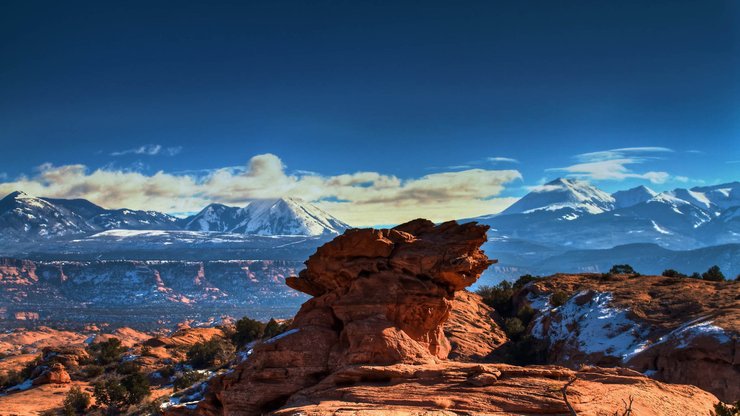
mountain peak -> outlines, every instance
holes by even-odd
[[[558,178],[543,185],[533,188],[531,192],[501,213],[504,214],[529,213],[542,210],[553,211],[566,208],[576,211],[592,213],[599,213],[613,209],[614,198],[610,195],[584,181],[566,178]]]
[[[643,185],[642,185],[626,190],[618,191],[612,194],[612,196],[615,200],[615,208],[624,208],[648,201],[655,197],[658,193]]]
[[[268,235],[304,235],[311,236],[329,234],[338,234],[350,227],[346,224],[312,204],[298,198],[286,197],[277,198],[257,198],[248,200],[244,207],[240,208],[217,204],[211,204],[195,215],[184,220],[184,227],[189,230],[202,231],[213,231],[245,234]]]
[[[30,196],[26,194],[26,193],[22,191],[17,190],[10,193],[3,198],[3,200],[26,198]]]

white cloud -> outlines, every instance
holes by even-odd
[[[519,163],[519,161],[513,158],[509,157],[506,157],[496,156],[494,157],[488,157],[487,156],[486,161],[493,163],[505,162],[508,163]]]
[[[17,190],[40,196],[68,198],[85,198],[106,207],[157,210],[167,212],[194,212],[213,202],[242,206],[250,198],[296,197],[313,202],[345,221],[356,226],[397,223],[419,217],[425,217],[436,221],[477,216],[497,212],[514,202],[515,198],[498,198],[506,184],[522,178],[517,170],[493,170],[477,169],[429,174],[418,178],[404,179],[376,172],[358,172],[333,176],[324,176],[310,172],[287,174],[285,166],[277,156],[270,154],[253,156],[244,168],[227,167],[199,174],[158,172],[150,176],[141,172],[106,169],[89,170],[83,165],[54,166],[47,163],[39,167],[35,176],[0,183],[0,193],[5,194]]]
[[[137,155],[142,155],[153,156],[158,155],[173,156],[181,152],[182,148],[181,146],[169,147],[164,147],[158,144],[147,144],[139,147],[110,153],[111,156],[120,156],[132,154]]]
[[[674,150],[662,147],[630,147],[579,154],[574,157],[579,163],[564,167],[546,169],[550,171],[557,171],[566,172],[573,177],[594,180],[622,180],[631,178],[647,180],[655,184],[663,184],[672,177],[669,173],[661,171],[651,171],[640,173],[634,171],[628,166],[642,164],[649,160],[659,159],[658,154],[670,153]]]
[[[518,163],[520,162],[516,159],[507,157],[489,157],[485,159],[489,162],[493,162],[494,163],[499,162]]]

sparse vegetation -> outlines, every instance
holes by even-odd
[[[94,343],[89,346],[88,349],[95,362],[100,365],[107,365],[114,362],[118,362],[123,354],[126,350],[122,345],[120,340],[116,338],[111,338],[107,340],[99,343]]]
[[[725,404],[719,401],[714,407],[714,412],[712,412],[712,416],[740,416],[740,401],[736,401],[734,404],[730,403],[731,404]]]
[[[221,366],[233,359],[236,349],[228,340],[218,337],[211,339],[211,340],[195,344],[188,350],[187,355],[188,362],[195,368],[204,368]]]
[[[120,411],[131,405],[135,405],[143,401],[150,394],[148,378],[143,374],[137,372],[125,376],[121,378],[115,377],[110,377],[94,384],[94,395],[96,402],[107,407],[108,413],[115,413]]]
[[[476,293],[482,297],[484,303],[496,310],[504,319],[503,329],[511,340],[506,356],[504,360],[511,363],[522,365],[545,363],[547,354],[547,342],[533,337],[526,334],[526,329],[536,314],[535,310],[528,305],[524,305],[515,310],[513,300],[514,296],[530,282],[541,280],[543,278],[529,275],[524,275],[513,284],[503,281],[494,286],[482,286]],[[567,299],[567,295],[558,295],[558,297],[563,296]]]
[[[608,273],[611,274],[620,274],[637,275],[638,273],[628,264],[618,264],[612,266]]]
[[[512,284],[507,281],[503,281],[494,286],[482,286],[475,292],[482,297],[483,302],[497,311],[500,315],[505,316],[511,315],[512,307],[512,299],[515,292]]]
[[[559,290],[553,293],[550,298],[550,304],[554,307],[558,307],[563,305],[568,301],[570,297],[566,292]]]
[[[238,348],[243,346],[248,343],[259,339],[263,337],[266,324],[248,317],[243,317],[236,322],[235,331],[232,336],[232,340],[237,347]]]
[[[718,266],[716,265],[711,267],[704,273],[701,276],[703,280],[712,281],[724,281],[725,277]]]
[[[91,397],[88,393],[84,392],[77,386],[73,386],[66,394],[63,404],[63,412],[65,416],[73,416],[79,414],[84,414],[90,405],[91,401]]]
[[[518,340],[524,333],[526,329],[523,323],[519,318],[515,317],[506,318],[504,322],[504,329],[507,335],[513,340]]]
[[[284,332],[288,329],[289,322],[278,323],[274,318],[271,318],[266,325],[263,332],[263,338],[268,339],[276,336]]]
[[[105,372],[105,368],[99,365],[92,364],[84,367],[83,372],[86,377],[91,379],[97,377],[101,375]]]
[[[205,379],[206,375],[196,371],[189,371],[184,373],[180,376],[176,378],[173,384],[173,390],[175,391],[190,387],[194,384]]]
[[[675,270],[671,269],[667,269],[662,272],[662,276],[666,277],[679,278],[687,278],[688,276]]]

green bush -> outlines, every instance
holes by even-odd
[[[14,386],[23,382],[25,379],[22,372],[14,370],[9,370],[0,375],[0,389],[3,389]]]
[[[517,313],[516,317],[520,319],[524,327],[527,327],[533,318],[535,316],[536,312],[533,308],[528,305],[523,305],[525,306],[520,307]]]
[[[513,287],[516,291],[522,288],[531,282],[536,281],[542,280],[544,278],[537,276],[533,276],[529,274],[527,274],[519,277],[515,283],[514,282]]]
[[[719,401],[714,407],[714,411],[711,416],[740,416],[740,401],[737,401],[733,404],[725,404]]]
[[[675,270],[671,269],[667,269],[662,272],[662,276],[666,277],[679,278],[686,278],[687,276]]]
[[[105,406],[111,411],[116,411],[123,408],[126,406],[127,400],[127,391],[118,378],[110,378],[94,383],[94,390],[93,394],[98,404]]]
[[[712,281],[724,281],[725,277],[718,266],[714,265],[707,270],[707,272],[703,273],[701,276],[703,280]]]
[[[88,378],[94,378],[99,376],[103,374],[105,370],[105,368],[99,365],[97,365],[91,364],[84,367],[83,371],[84,375]]]
[[[104,365],[119,361],[122,355],[127,350],[122,345],[120,340],[116,338],[111,338],[103,342],[92,344],[88,347],[97,364]]]
[[[121,385],[127,390],[127,404],[131,405],[138,404],[150,395],[150,384],[147,377],[143,374],[138,372],[124,376],[121,381]]]
[[[176,378],[173,384],[174,390],[175,391],[187,388],[200,381],[204,380],[207,376],[196,371],[189,371]]]
[[[525,332],[526,328],[521,320],[516,317],[511,318],[506,318],[504,322],[504,329],[508,337],[513,340],[518,340]]]
[[[96,402],[107,407],[110,412],[114,412],[139,403],[149,396],[150,392],[150,386],[147,377],[141,373],[132,373],[121,378],[115,377],[111,377],[94,384],[94,395]]]
[[[235,351],[235,347],[225,339],[217,337],[207,341],[193,345],[188,351],[187,356],[188,362],[195,368],[204,368],[220,366],[225,364],[234,358]]]
[[[241,347],[248,343],[259,339],[264,336],[265,324],[259,321],[247,317],[243,317],[236,322],[235,331],[232,335],[232,340],[237,347]]]
[[[628,264],[620,264],[616,265],[613,265],[611,269],[609,270],[609,274],[637,274],[637,272]]]
[[[702,279],[702,276],[697,272],[695,272],[691,274],[690,278],[698,279]]]
[[[139,364],[133,361],[126,361],[119,364],[116,368],[116,372],[123,375],[131,374],[139,372],[140,368]]]
[[[66,394],[63,404],[63,412],[65,416],[71,416],[84,413],[90,405],[91,401],[91,396],[87,393],[83,392],[78,386],[73,386]]]
[[[512,302],[512,298],[515,292],[513,285],[507,281],[503,281],[494,286],[482,286],[475,292],[482,297],[484,303],[496,310],[500,314],[503,316],[511,316],[513,307]]]
[[[275,319],[271,318],[265,326],[263,333],[263,338],[268,339],[276,336],[284,332],[288,329],[289,325],[287,322],[282,323],[278,323]]]
[[[550,300],[550,304],[554,307],[558,307],[564,305],[570,298],[570,297],[566,292],[562,291],[556,291],[551,295]]]

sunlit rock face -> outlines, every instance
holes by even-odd
[[[479,248],[486,240],[487,227],[470,223],[461,225],[453,222],[436,225],[426,220],[415,220],[390,230],[360,229],[349,230],[317,250],[306,263],[307,268],[296,277],[287,278],[290,287],[314,296],[301,307],[290,330],[279,339],[257,346],[247,361],[219,383],[210,399],[201,404],[201,411],[217,414],[258,414],[280,408],[293,393],[317,383],[331,373],[350,365],[434,364],[447,357],[451,347],[443,331],[443,324],[449,316],[456,292],[474,283],[484,269],[492,263]]]

